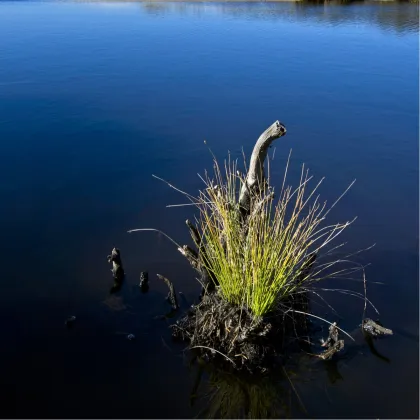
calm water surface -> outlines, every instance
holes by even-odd
[[[369,296],[380,310],[382,322],[396,331],[394,337],[377,343],[377,348],[389,361],[373,356],[367,349],[334,365],[336,382],[322,365],[314,372],[297,374],[293,380],[308,413],[293,409],[291,416],[400,418],[418,416],[418,238],[418,113],[418,6],[410,5],[307,6],[287,3],[96,3],[4,1],[0,2],[0,249],[3,260],[0,293],[1,346],[0,415],[23,417],[192,417],[206,404],[190,406],[189,396],[193,385],[193,374],[184,363],[182,347],[171,342],[167,323],[152,319],[165,311],[165,286],[154,279],[157,272],[169,277],[191,303],[200,291],[193,272],[170,242],[152,233],[127,235],[129,228],[152,227],[162,229],[181,243],[190,243],[183,221],[192,215],[190,207],[166,208],[168,204],[184,203],[183,197],[150,176],[155,173],[193,194],[202,184],[196,174],[212,166],[204,138],[221,160],[229,151],[239,158],[242,145],[248,156],[258,135],[277,118],[286,124],[289,134],[278,143],[272,169],[280,181],[287,154],[292,147],[291,181],[297,178],[302,162],[309,166],[316,178],[327,176],[321,195],[331,202],[356,178],[356,184],[331,215],[333,220],[359,217],[344,237],[349,252],[377,243],[373,249],[359,256],[360,263],[371,263],[367,270]],[[323,295],[340,315],[326,315],[351,331],[360,323],[363,301],[326,291]],[[127,277],[121,294],[109,295],[112,279],[105,257],[115,244],[121,249]],[[149,294],[142,296],[137,287],[140,271],[148,270],[152,282]],[[327,285],[362,291],[361,283],[343,281]],[[66,330],[63,321],[70,315],[78,316],[73,330]],[[128,332],[137,335],[135,343],[125,339]],[[325,315],[329,308],[320,308],[317,313]]]

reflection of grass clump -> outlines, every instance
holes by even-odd
[[[215,369],[211,372],[208,384],[209,390],[207,397],[209,402],[206,408],[202,414],[208,418],[248,418],[252,419],[263,418],[278,418],[289,417],[290,411],[286,395],[288,395],[287,389],[280,385],[279,381],[275,381],[268,376],[262,377],[248,377],[242,378],[237,375],[227,373],[217,369]]]

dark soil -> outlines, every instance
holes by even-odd
[[[281,309],[264,317],[256,317],[245,307],[234,306],[222,298],[218,290],[204,295],[200,303],[192,306],[185,316],[172,325],[173,337],[188,342],[191,349],[195,349],[204,360],[209,361],[215,359],[234,370],[246,370],[250,372],[264,372],[275,366],[283,356],[287,347],[287,354],[291,353],[293,348],[299,347],[303,344],[308,333],[308,327],[306,317],[289,311],[292,309],[307,310],[307,297],[302,294],[282,304]]]

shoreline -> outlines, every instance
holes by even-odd
[[[199,3],[212,3],[216,4],[231,3],[299,3],[311,5],[337,5],[354,3],[361,4],[418,4],[420,0],[317,0],[310,1],[306,0],[73,0],[74,2],[83,3],[192,3],[190,4]]]

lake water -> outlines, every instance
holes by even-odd
[[[317,6],[289,3],[131,3],[1,1],[0,8],[0,252],[3,257],[0,296],[1,343],[0,414],[4,417],[186,418],[199,414],[200,404],[189,406],[194,373],[186,367],[181,345],[171,342],[169,323],[152,319],[167,310],[165,285],[156,279],[156,272],[168,276],[191,303],[201,290],[188,264],[169,241],[153,232],[126,234],[130,228],[149,227],[161,229],[181,243],[190,243],[184,220],[193,214],[191,207],[165,207],[186,202],[183,196],[152,177],[153,173],[194,194],[202,185],[197,175],[213,165],[206,143],[222,161],[228,152],[240,158],[242,146],[248,157],[259,134],[277,118],[287,126],[288,135],[277,142],[271,173],[280,179],[288,152],[292,147],[291,180],[295,180],[304,162],[317,179],[327,176],[320,194],[331,203],[356,178],[357,182],[331,214],[332,220],[358,217],[345,236],[349,252],[377,244],[357,259],[367,267],[368,295],[379,309],[381,322],[394,330],[394,336],[375,345],[388,361],[375,357],[367,347],[334,365],[341,379],[333,382],[329,370],[320,365],[315,372],[297,374],[292,380],[308,414],[292,409],[291,416],[401,418],[418,416],[419,374],[418,185],[419,125],[418,4],[361,4]],[[318,313],[350,331],[360,323],[364,301],[327,291],[323,295],[338,312],[341,318],[322,307]],[[127,276],[122,292],[110,296],[112,277],[105,258],[114,245],[120,247]],[[137,287],[140,271],[149,271],[151,285],[149,294],[141,294]],[[362,283],[341,281],[327,286],[363,291]],[[70,314],[77,317],[74,328],[67,330],[63,323]],[[128,332],[137,335],[133,343],[126,339]]]

